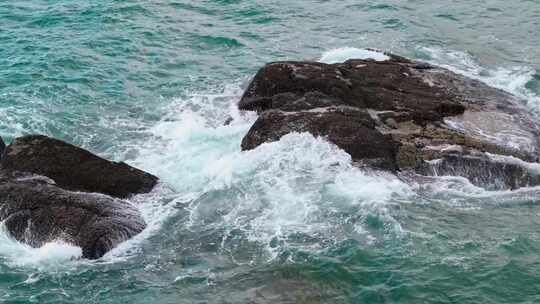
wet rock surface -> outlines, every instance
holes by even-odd
[[[154,176],[123,163],[110,162],[82,149],[58,140],[39,135],[16,138],[5,150],[0,165],[0,220],[14,239],[34,247],[40,247],[49,242],[62,241],[81,247],[84,258],[95,259],[101,257],[120,243],[127,240],[141,232],[147,225],[136,207],[121,199],[130,195],[151,191],[158,181]]]
[[[107,196],[93,193],[71,192],[58,187],[49,179],[39,176],[0,173],[0,221],[4,221],[5,226],[12,236],[19,241],[34,247],[40,247],[49,242],[60,240],[81,247],[84,258],[94,259],[102,256],[118,244],[141,232],[146,226],[138,210],[127,202]]]
[[[76,191],[93,192],[107,194],[115,197],[124,198],[134,194],[150,192],[159,179],[152,175],[132,167],[126,164],[108,161],[85,150],[59,140],[40,135],[32,135],[15,139],[5,150],[5,154],[0,163],[2,170],[25,172],[49,177],[59,186],[65,189]]]
[[[390,136],[384,135],[375,128],[375,124],[366,111],[348,107],[332,107],[319,111],[309,111],[287,112],[272,110],[263,112],[254,125],[250,134],[242,140],[242,149],[247,150],[252,149],[265,142],[279,140],[282,136],[292,132],[309,132],[316,136],[323,136],[351,154],[354,159],[362,159],[364,162],[379,168],[397,170],[393,157],[398,147]]]
[[[239,104],[241,110],[258,111],[259,117],[242,142],[242,150],[252,149],[263,143],[274,141],[291,132],[305,132],[324,137],[349,153],[355,162],[395,171],[412,171],[425,175],[449,175],[466,177],[474,184],[491,189],[511,189],[540,184],[540,171],[536,170],[536,164],[540,158],[540,126],[537,119],[526,109],[522,101],[512,95],[442,68],[393,55],[388,53],[390,60],[382,61],[356,59],[337,64],[327,64],[316,62],[276,62],[268,64],[257,73],[245,92]]]

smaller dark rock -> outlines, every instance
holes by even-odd
[[[18,241],[37,248],[42,246],[46,243],[60,240],[81,247],[84,258],[97,259],[120,243],[140,233],[146,225],[139,211],[132,205],[124,201],[100,194],[67,191],[58,187],[45,177],[14,172],[0,172],[0,221],[4,222],[6,228],[12,237]]]
[[[4,155],[0,163],[2,170],[25,172],[45,176],[53,180],[60,187],[68,190],[101,193],[110,195],[115,197],[124,198],[134,194],[150,192],[157,183],[158,178],[150,174],[132,167],[122,162],[111,162],[95,155],[85,150],[59,140],[40,135],[32,135],[15,139],[5,150]]]

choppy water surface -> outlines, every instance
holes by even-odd
[[[8,140],[27,133],[41,133],[67,140],[115,160],[123,160],[158,175],[164,183],[152,193],[133,198],[150,227],[97,262],[72,259],[80,249],[57,242],[36,250],[16,243],[0,231],[0,303],[540,303],[540,187],[510,192],[492,192],[477,188],[460,178],[440,178],[425,184],[406,183],[394,177],[363,172],[352,165],[348,155],[327,142],[305,134],[291,134],[276,143],[262,145],[254,151],[240,152],[240,141],[256,118],[253,114],[240,113],[234,108],[248,80],[264,62],[287,59],[315,59],[336,60],[359,52],[350,48],[373,47],[439,64],[522,97],[533,112],[540,114],[540,1],[242,1],[0,1],[0,135]],[[231,125],[222,125],[229,115],[235,119]]]

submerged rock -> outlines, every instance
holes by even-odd
[[[363,60],[356,59],[336,64],[327,64],[316,62],[276,62],[268,64],[257,73],[238,104],[241,110],[257,111],[260,115],[241,143],[245,151],[264,143],[278,140],[284,135],[291,132],[309,132],[316,136],[323,136],[350,154],[354,161],[385,169],[417,172],[426,175],[454,175],[466,177],[474,184],[492,189],[514,189],[520,187],[540,184],[540,173],[533,164],[540,160],[540,126],[538,122],[515,96],[439,67],[389,54],[386,61]]]
[[[6,147],[0,162],[0,218],[10,235],[19,241],[34,247],[40,247],[46,243],[60,240],[81,247],[85,258],[95,259],[100,257],[120,243],[129,239],[142,231],[147,226],[136,207],[125,201],[119,199],[135,194],[149,192],[157,184],[157,177],[122,163],[110,162],[82,149],[58,140],[39,135],[33,135],[15,139],[10,145]]]
[[[75,192],[71,192],[58,187],[50,180],[44,177],[32,175],[23,175],[19,173],[0,173],[0,221],[4,221],[7,231],[17,240],[33,247],[40,247],[49,242],[61,240],[82,248],[83,257],[91,259],[99,258],[118,244],[141,232],[146,226],[138,210],[129,203],[102,194]]]
[[[32,135],[15,139],[6,149],[0,164],[2,170],[25,172],[45,176],[53,180],[59,186],[68,190],[101,193],[121,198],[125,198],[131,195],[150,192],[157,183],[158,178],[150,174],[132,167],[124,163],[111,162],[80,148],[59,140],[40,135]]]

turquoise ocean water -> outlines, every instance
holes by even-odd
[[[31,0],[27,1],[0,1],[0,135],[7,141],[24,134],[41,133],[63,139],[115,160],[124,161],[158,175],[164,181],[154,192],[131,199],[141,210],[150,228],[97,261],[75,260],[79,249],[57,242],[35,250],[17,243],[0,230],[0,303],[540,303],[540,188],[528,188],[513,192],[482,190],[459,178],[444,177],[425,184],[408,184],[389,176],[371,176],[352,166],[348,155],[322,140],[306,134],[293,134],[249,152],[240,152],[240,141],[256,118],[253,114],[239,113],[234,107],[250,78],[265,62],[289,59],[341,58],[362,48],[372,47],[439,64],[520,96],[532,112],[540,114],[540,0],[399,1],[269,1],[249,0],[165,1],[101,1]],[[232,125],[222,126],[231,115],[234,119]]]

